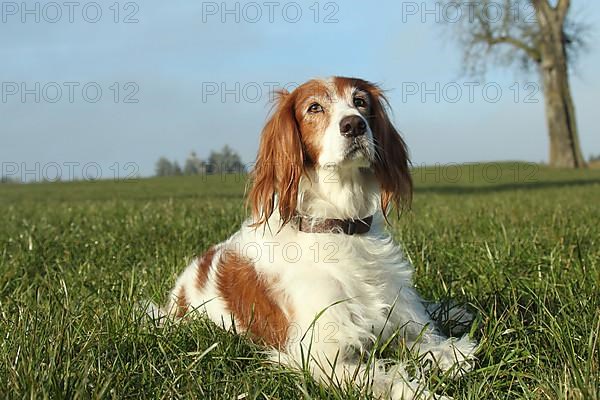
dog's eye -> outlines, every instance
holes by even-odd
[[[360,97],[355,97],[353,100],[354,106],[358,108],[365,108],[367,107],[367,103],[366,100]]]
[[[322,106],[321,105],[317,103],[314,103],[310,105],[308,109],[308,112],[313,113],[317,113],[322,112],[324,111]]]

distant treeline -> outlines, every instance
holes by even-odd
[[[0,176],[0,183],[20,183],[20,180],[19,180],[15,178],[6,176],[2,176],[1,178]]]
[[[220,151],[212,151],[208,159],[204,160],[200,159],[194,151],[185,161],[182,168],[178,161],[171,161],[164,157],[162,157],[156,162],[155,171],[156,176],[202,175],[209,174],[234,173],[246,173],[246,166],[242,163],[241,156],[227,145]]]

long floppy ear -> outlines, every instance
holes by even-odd
[[[386,110],[389,106],[388,101],[378,86],[372,85],[369,91],[372,98],[370,125],[374,136],[377,154],[374,169],[381,186],[381,206],[385,216],[391,203],[399,210],[410,207],[412,200],[413,183],[409,168],[410,163],[407,148],[404,142],[390,120]]]
[[[266,222],[273,213],[276,205],[281,216],[282,226],[288,223],[294,215],[296,210],[299,182],[304,170],[303,164],[304,156],[298,125],[295,116],[294,102],[291,94],[286,91],[279,91],[276,110],[262,131],[260,145],[256,162],[253,172],[253,183],[249,193],[248,200],[252,213],[255,227]]]

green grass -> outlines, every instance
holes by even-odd
[[[127,182],[86,182],[26,185],[0,184],[0,389],[3,398],[170,398],[233,399],[247,392],[247,399],[354,399],[366,396],[323,388],[306,378],[265,365],[257,347],[242,337],[228,334],[203,320],[162,328],[142,324],[133,317],[132,305],[148,297],[161,303],[188,259],[234,232],[244,217],[243,198],[244,182],[229,175],[224,182],[218,177],[151,179]],[[600,171],[553,170],[525,164],[505,163],[415,170],[416,190],[412,211],[393,221],[392,231],[416,267],[416,282],[422,295],[429,300],[451,298],[471,304],[479,313],[472,333],[482,343],[476,370],[457,382],[432,377],[442,390],[458,399],[599,399],[600,259]]]

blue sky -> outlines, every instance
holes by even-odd
[[[118,3],[118,16],[112,2],[80,2],[71,10],[61,2],[56,6],[32,2],[3,2],[0,23],[0,80],[3,86],[0,101],[0,160],[5,175],[7,168],[31,169],[54,163],[61,165],[63,178],[67,176],[65,163],[72,163],[75,176],[88,163],[98,163],[102,177],[111,177],[116,162],[120,171],[126,163],[133,163],[141,175],[152,175],[155,161],[162,155],[182,162],[193,149],[201,158],[228,143],[238,151],[246,163],[254,160],[260,131],[270,109],[268,89],[274,82],[284,85],[302,82],[314,76],[351,75],[377,82],[388,90],[396,125],[403,133],[415,165],[442,163],[500,160],[547,161],[547,142],[542,93],[537,91],[537,76],[492,67],[484,78],[465,78],[461,72],[461,53],[449,31],[436,22],[436,15],[422,14],[425,6],[433,9],[435,2],[378,1],[298,2],[258,2],[253,4],[228,2],[226,7],[234,13],[225,13],[221,2],[178,1]],[[600,88],[600,43],[597,29],[590,43],[589,53],[581,58],[572,80],[584,156],[600,153],[597,94]],[[600,18],[600,2],[578,0],[573,7],[592,23]],[[409,3],[417,6],[417,16],[403,13]],[[433,92],[422,97],[424,87],[440,95],[439,102]],[[221,86],[231,91],[222,100]],[[472,100],[466,82],[473,82]],[[93,103],[97,88],[103,96]],[[103,14],[94,24],[98,8]],[[137,22],[123,23],[127,16]],[[459,87],[463,93],[456,102]],[[219,93],[208,92],[218,86]]]

